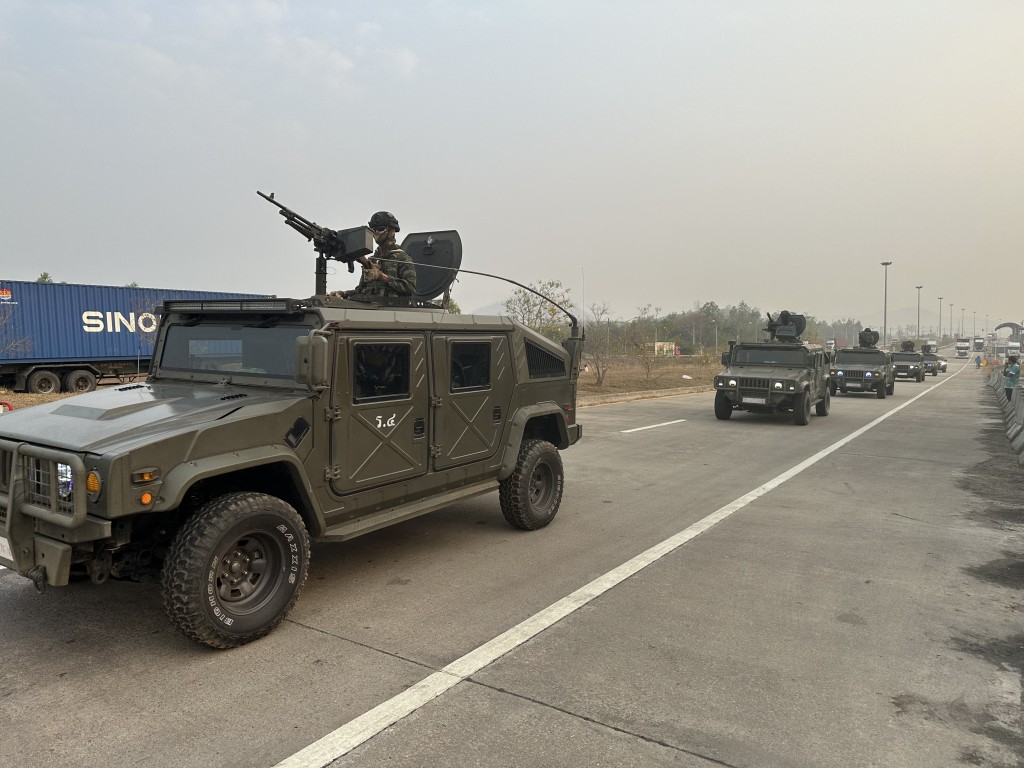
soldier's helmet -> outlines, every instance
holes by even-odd
[[[371,216],[367,226],[372,230],[377,230],[385,228],[393,229],[396,233],[400,231],[398,219],[393,214],[387,211],[378,211]]]

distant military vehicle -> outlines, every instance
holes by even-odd
[[[812,405],[817,416],[827,416],[830,408],[829,354],[821,345],[802,342],[800,337],[806,326],[805,317],[782,310],[774,320],[769,313],[766,329],[768,340],[763,342],[729,342],[729,350],[722,354],[723,372],[715,377],[715,416],[721,420],[729,419],[735,410],[763,413],[791,412],[796,425],[809,424]]]
[[[575,407],[582,338],[573,317],[571,337],[561,346],[506,317],[452,315],[433,301],[450,287],[461,259],[461,243],[455,231],[409,235],[401,246],[419,266],[418,293],[411,298],[365,297],[355,300],[324,296],[325,259],[345,260],[372,247],[369,230],[356,228],[318,242],[317,295],[307,299],[180,300],[164,302],[147,380],[15,411],[0,418],[0,563],[42,587],[66,585],[76,571],[99,583],[111,576],[132,579],[153,571],[161,574],[164,606],[172,623],[187,637],[215,648],[234,647],[266,635],[284,618],[299,596],[310,566],[310,540],[346,540],[493,490],[509,524],[524,530],[541,529],[554,519],[563,495],[563,466],[559,452],[580,440]]]
[[[830,371],[830,385],[832,394],[856,392],[875,392],[878,400],[894,393],[895,372],[890,353],[875,347],[879,339],[879,332],[866,328],[858,334],[859,346],[854,348],[845,348],[838,351]]]
[[[900,351],[891,353],[894,365],[896,378],[903,378],[912,379],[919,382],[923,382],[925,373],[923,354],[914,350],[915,345],[913,341],[908,340],[902,342]]]
[[[944,370],[944,361],[938,354],[924,352],[922,355],[922,363],[925,374],[935,376]]]

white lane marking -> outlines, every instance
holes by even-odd
[[[685,418],[667,422],[647,426],[624,430],[619,431],[622,433],[631,433],[664,426],[685,422]]]
[[[276,768],[321,768],[344,755],[543,631],[620,583],[673,551],[897,413],[956,375],[958,371],[771,480],[584,586],[422,680],[408,689],[365,713],[277,764]]]

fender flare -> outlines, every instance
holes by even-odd
[[[296,490],[302,500],[303,508],[297,510],[312,528],[309,533],[315,536],[324,529],[323,515],[315,500],[315,495],[307,477],[302,463],[289,447],[274,444],[255,447],[183,462],[174,467],[167,475],[160,489],[160,499],[154,510],[173,510],[180,506],[189,488],[202,480],[264,465],[282,463],[290,468],[292,477],[296,480]]]
[[[559,449],[566,449],[570,444],[568,430],[562,408],[556,403],[550,401],[519,407],[510,422],[510,427],[497,477],[500,482],[510,476],[514,470],[517,462],[520,448],[527,424],[534,418],[555,416],[553,420],[557,424],[558,440],[554,445]]]

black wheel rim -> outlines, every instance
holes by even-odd
[[[530,505],[535,509],[540,509],[547,505],[551,495],[553,486],[553,474],[550,466],[544,462],[539,462],[531,474],[528,489]]]
[[[260,531],[255,531],[239,536],[221,550],[218,560],[218,569],[215,590],[218,601],[223,607],[236,614],[246,614],[257,610],[275,595],[283,577],[282,565],[285,553],[282,544],[277,538]]]

